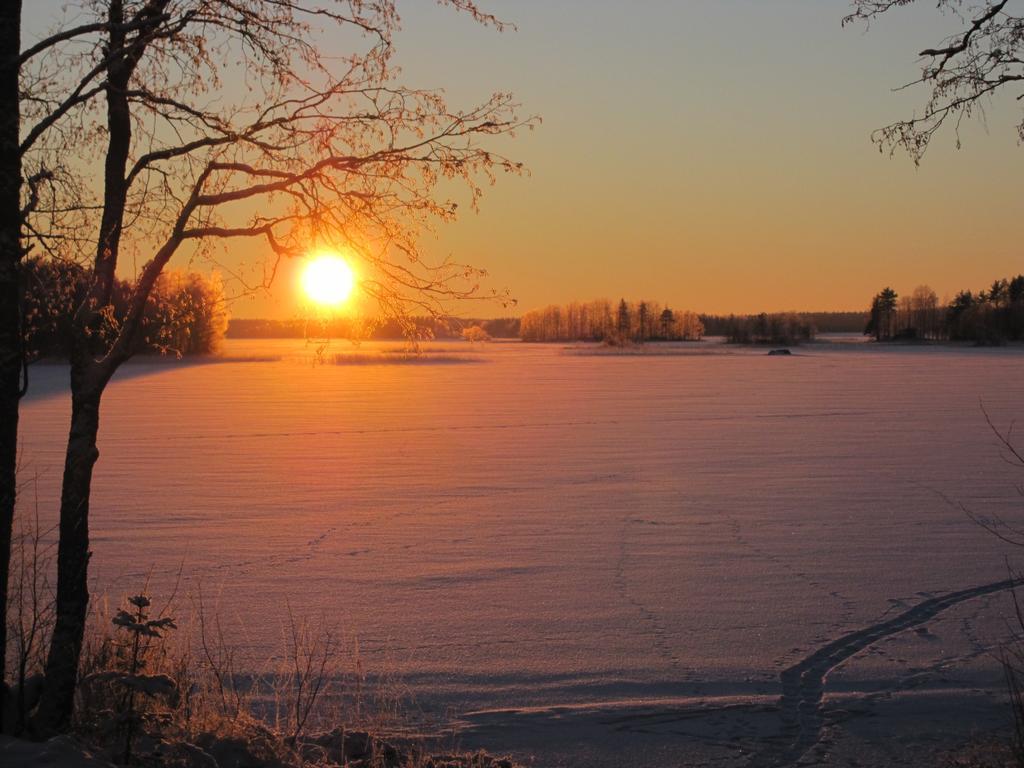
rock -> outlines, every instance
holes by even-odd
[[[111,763],[96,757],[69,736],[59,736],[42,743],[26,741],[0,736],[0,764],[5,768],[44,768],[48,766],[52,768],[113,768]]]
[[[792,354],[790,350],[786,348],[781,348],[779,349],[774,349],[769,351],[768,354],[770,356],[788,356]]]

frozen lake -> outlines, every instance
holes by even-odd
[[[216,596],[225,621],[242,625],[240,646],[254,659],[279,649],[286,603],[297,613],[327,617],[357,639],[364,669],[402,682],[413,708],[456,725],[461,744],[537,756],[537,765],[772,764],[808,755],[816,763],[895,764],[1008,723],[999,668],[989,652],[1007,636],[1006,556],[1024,558],[974,525],[957,505],[1022,521],[1021,473],[1004,463],[978,403],[1003,427],[1022,414],[1024,350],[815,344],[788,358],[706,343],[650,350],[669,354],[611,355],[557,345],[429,343],[420,362],[404,362],[385,345],[332,345],[341,363],[316,366],[301,341],[228,341],[223,362],[185,365],[141,360],[125,367],[105,394],[93,504],[94,594],[131,592],[151,572],[151,593],[168,592],[182,563],[187,585]],[[39,366],[23,411],[22,476],[38,478],[21,496],[54,521],[69,409],[61,366]]]

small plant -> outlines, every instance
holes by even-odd
[[[53,627],[53,592],[47,577],[52,561],[52,547],[45,541],[52,531],[43,529],[39,521],[38,500],[34,518],[21,519],[12,547],[8,617],[9,657],[12,661],[10,681],[12,692],[9,711],[4,710],[4,725],[15,735],[21,735],[26,731],[30,711],[37,704],[42,685],[42,671],[45,660],[45,651]]]
[[[311,721],[316,719],[324,699],[335,693],[333,689],[342,676],[340,665],[340,649],[336,635],[324,625],[309,624],[304,620],[296,618],[288,605],[288,618],[284,640],[285,655],[280,668],[272,677],[273,697],[276,707],[275,719],[277,731],[284,737],[284,743],[291,747],[295,746]]]
[[[126,764],[132,760],[134,741],[142,725],[162,720],[161,715],[143,704],[163,700],[169,707],[176,707],[179,700],[178,686],[172,678],[165,674],[148,672],[155,641],[163,638],[166,631],[177,627],[171,617],[150,618],[148,610],[151,605],[150,599],[143,594],[128,598],[129,607],[119,609],[111,621],[117,634],[112,641],[114,648],[110,658],[113,668],[89,674],[82,682],[91,689],[104,688],[110,696],[113,704],[114,723],[123,745],[121,760]]]

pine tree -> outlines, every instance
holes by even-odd
[[[617,315],[617,331],[620,338],[625,339],[629,337],[631,324],[631,315],[629,307],[624,299],[620,299]]]

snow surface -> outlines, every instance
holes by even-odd
[[[657,354],[622,354],[586,346],[431,343],[412,365],[397,345],[333,343],[324,366],[301,341],[234,341],[216,363],[131,362],[105,393],[92,511],[94,595],[135,593],[148,575],[153,596],[170,593],[181,567],[187,592],[202,583],[252,665],[279,650],[286,611],[329,618],[357,640],[364,670],[400,682],[417,710],[453,723],[463,744],[538,756],[538,765],[770,764],[800,757],[817,762],[895,764],[1007,723],[998,665],[987,652],[1005,639],[1009,592],[996,588],[918,609],[928,599],[1006,579],[1006,557],[1024,558],[970,522],[960,507],[1022,521],[1021,473],[1003,461],[978,403],[1003,427],[1021,414],[1024,362],[1022,350],[816,344],[788,358],[710,343],[656,347]],[[23,510],[38,502],[44,520],[55,520],[69,408],[63,366],[36,365],[22,417]]]

